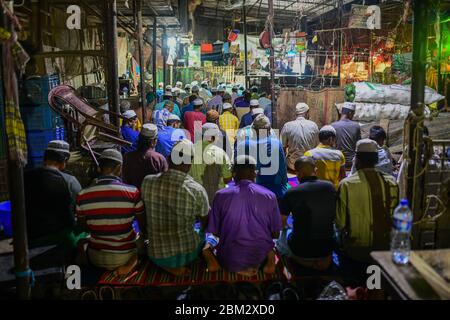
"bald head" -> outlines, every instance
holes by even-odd
[[[296,174],[299,180],[299,182],[302,178],[314,176],[316,175],[315,170],[316,172],[316,165],[315,160],[311,157],[307,156],[303,156],[296,160],[295,164],[295,168]]]

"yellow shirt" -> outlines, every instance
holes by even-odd
[[[312,157],[316,161],[316,165],[317,169],[316,173],[319,179],[329,181],[334,184],[336,188],[338,187],[340,180],[339,180],[341,169],[345,164],[345,158],[342,152],[331,147],[320,143],[317,147],[308,151],[303,155]]]
[[[225,111],[219,118],[219,125],[221,129],[225,131],[230,141],[230,144],[233,145],[236,136],[236,132],[239,128],[239,122],[238,118],[229,111]]]

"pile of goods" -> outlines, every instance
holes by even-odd
[[[410,109],[411,97],[411,85],[397,85],[399,84],[388,85],[376,84],[368,82],[356,82],[345,86],[345,99],[347,103],[352,102],[356,105],[355,120],[362,121],[371,121],[383,119],[393,120],[406,118]],[[439,101],[445,98],[434,90],[426,86],[425,91],[425,104],[429,105]],[[344,104],[335,104],[340,112]],[[430,112],[426,107],[425,113],[429,116]]]

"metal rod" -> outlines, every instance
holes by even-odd
[[[116,0],[110,0],[106,2],[106,37],[108,45],[107,56],[108,54],[108,90],[109,110],[116,113],[120,113],[119,81],[118,76],[118,61],[117,38],[117,5]],[[118,128],[120,124],[119,118],[115,117],[114,123]]]
[[[244,66],[245,84],[245,88],[248,89],[248,56],[247,37],[247,17],[246,13],[245,0],[243,2],[242,8],[243,16],[243,23],[244,43]]]
[[[137,26],[138,50],[139,54],[140,76],[140,105],[142,109],[142,122],[145,123],[146,121],[146,107],[145,98],[146,100],[145,93],[145,71],[144,50],[143,35],[142,28],[143,30],[142,15],[142,0],[136,0],[135,3],[136,10]]]
[[[269,30],[270,55],[269,59],[270,67],[270,82],[272,113],[272,126],[278,126],[277,119],[276,105],[275,88],[275,68],[273,40],[273,36],[274,30],[273,31],[274,11],[273,0],[268,0],[269,12],[268,18],[269,26]]]
[[[164,86],[168,85],[167,84],[167,78],[166,80],[167,74],[167,38],[166,29],[167,28],[163,27],[162,44],[163,63],[163,78]],[[165,88],[164,89],[165,91]]]
[[[412,73],[411,96],[411,114],[408,121],[409,145],[408,150],[410,162],[408,169],[408,175],[407,196],[410,201],[414,217],[418,217],[422,214],[423,202],[423,176],[417,177],[423,168],[423,164],[421,160],[423,141],[423,122],[425,86],[426,67],[428,22],[427,16],[428,12],[427,8],[428,4],[428,0],[414,0],[413,5],[414,18],[413,29],[413,50]]]
[[[152,63],[153,83],[153,88],[155,96],[155,100],[156,99],[157,81],[157,50],[157,45],[156,47],[157,39],[157,18],[155,15],[153,22],[153,34],[152,59]]]

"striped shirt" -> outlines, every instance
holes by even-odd
[[[316,161],[317,171],[317,177],[322,180],[326,180],[332,182],[337,189],[339,184],[340,180],[339,181],[341,169],[345,164],[345,158],[342,152],[338,150],[334,149],[329,146],[320,143],[317,147],[308,151],[303,155],[312,157]]]
[[[132,225],[136,215],[143,214],[144,208],[139,191],[136,187],[127,185],[121,182],[120,178],[113,176],[103,176],[95,180],[93,184],[79,193],[76,200],[76,213],[78,217],[85,217],[88,229],[91,235],[89,248],[99,250],[117,252],[125,252],[135,249],[136,234]]]

